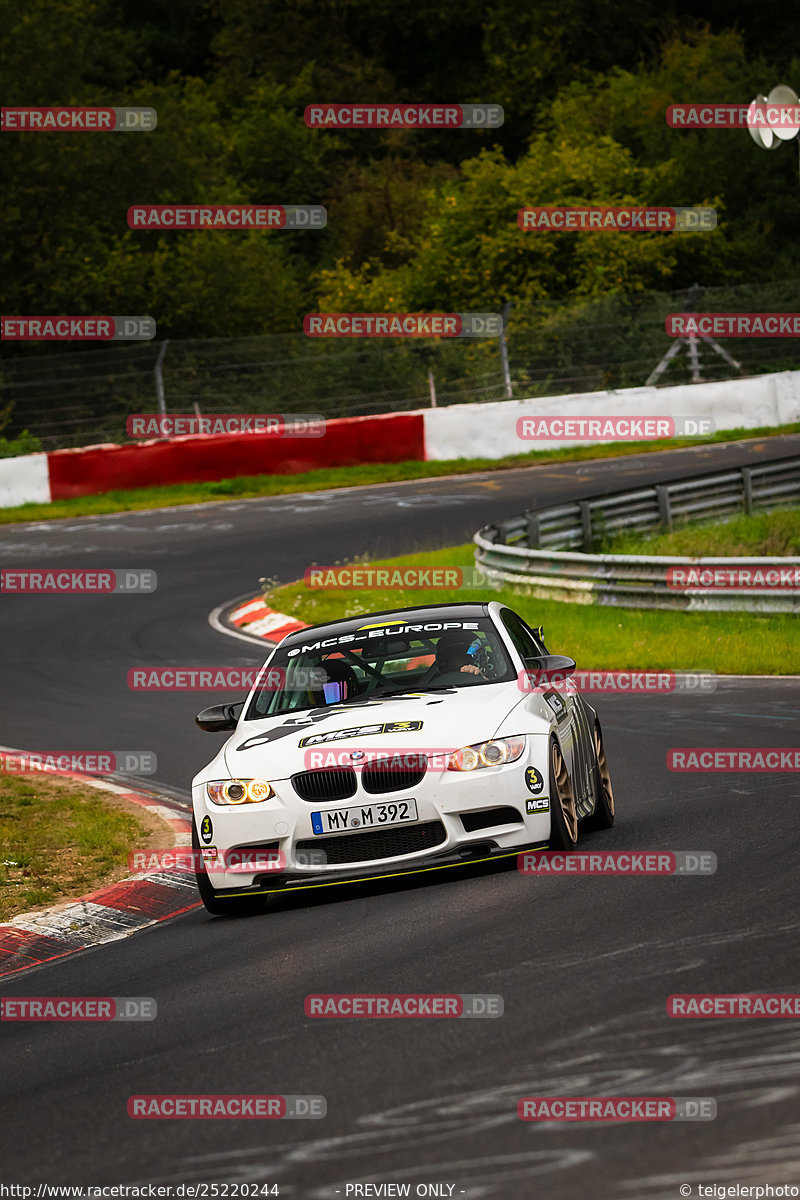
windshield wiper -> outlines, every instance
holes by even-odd
[[[436,692],[453,690],[453,685],[443,685],[439,686],[423,686],[414,688],[402,689],[394,689],[374,692],[369,694],[366,699],[390,698],[396,696],[406,696],[418,693]]]
[[[382,689],[366,694],[363,699],[368,700],[384,698],[395,696],[408,695],[410,690],[398,689]]]

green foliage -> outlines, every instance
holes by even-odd
[[[158,129],[148,134],[5,133],[1,163],[0,272],[4,313],[151,312],[162,336],[181,338],[299,330],[304,312],[316,308],[492,309],[503,303],[562,303],[605,295],[790,277],[800,264],[800,197],[791,147],[766,156],[743,131],[682,132],[667,127],[663,111],[672,101],[747,100],[781,80],[799,84],[800,60],[791,56],[800,17],[787,13],[779,40],[762,10],[734,17],[718,0],[641,1],[634,13],[624,0],[546,0],[527,10],[503,0],[488,9],[473,0],[441,0],[420,10],[400,8],[391,0],[178,0],[166,9],[155,0],[31,0],[0,0],[0,38],[5,104],[144,104],[158,109]],[[506,108],[505,125],[497,131],[325,131],[306,128],[302,110],[312,100],[497,101]],[[521,232],[516,225],[517,208],[532,203],[715,204],[721,217],[718,231],[695,235]],[[329,207],[329,228],[314,233],[130,231],[125,216],[132,203],[204,202],[318,202]]]
[[[0,458],[8,458],[21,456],[41,451],[42,446],[40,440],[25,430],[19,436],[12,439],[0,438]]]

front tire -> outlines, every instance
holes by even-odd
[[[605,754],[602,732],[599,721],[595,721],[594,728],[595,763],[595,779],[596,801],[594,812],[587,822],[587,827],[593,829],[608,829],[614,825],[615,815],[615,805],[612,785]]]
[[[228,898],[217,896],[207,874],[203,872],[195,872],[196,885],[202,901],[207,911],[216,916],[240,916],[257,914],[266,911],[268,899],[267,895],[258,895]],[[201,849],[195,821],[193,816],[192,825],[192,847],[197,853]]]
[[[566,764],[558,742],[553,738],[550,744],[550,793],[551,827],[549,846],[554,849],[569,851],[575,849],[578,839],[578,820],[572,783],[568,773]]]

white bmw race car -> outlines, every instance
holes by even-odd
[[[574,848],[581,822],[606,829],[614,823],[614,802],[600,725],[595,712],[569,684],[575,661],[548,653],[541,635],[503,604],[495,601],[412,608],[351,618],[290,633],[267,660],[246,702],[208,707],[195,720],[204,730],[232,732],[219,754],[193,779],[193,834],[199,891],[207,910],[218,915],[262,907],[269,892],[399,873],[509,854],[531,847]]]

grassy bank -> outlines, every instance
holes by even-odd
[[[293,583],[269,590],[266,602],[311,624],[391,608],[453,601],[499,599],[520,613],[531,625],[544,625],[546,643],[551,652],[568,653],[581,667],[690,669],[739,674],[800,674],[800,639],[797,635],[797,617],[790,615],[760,616],[743,613],[718,614],[655,612],[538,600],[510,589],[470,591],[421,590],[323,591],[310,589],[303,583]],[[370,566],[473,566],[473,545],[466,545],[371,562]]]
[[[785,509],[751,516],[738,516],[723,522],[689,525],[674,530],[670,533],[648,535],[624,534],[608,540],[603,546],[603,552],[621,554],[655,554],[702,557],[800,556],[800,509]]]
[[[110,793],[101,793],[66,777],[0,774],[0,920],[80,895],[128,875],[128,851],[172,844],[174,837],[165,825],[124,801]]]
[[[648,442],[626,442],[533,452],[506,456],[500,459],[471,458],[437,462],[409,462],[385,464],[366,464],[348,467],[313,470],[303,474],[244,476],[217,482],[122,490],[47,504],[32,504],[0,509],[0,524],[76,517],[234,499],[245,499],[364,485],[434,478],[496,470],[504,470],[556,462],[574,462],[645,453],[800,432],[800,422],[781,426],[719,432],[712,437],[671,439]]]

